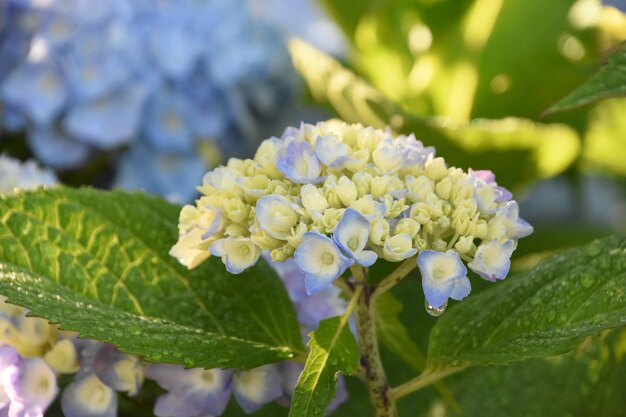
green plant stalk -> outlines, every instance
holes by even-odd
[[[364,371],[365,380],[375,412],[375,417],[398,417],[398,415],[395,403],[389,396],[390,389],[380,356],[376,328],[375,315],[371,295],[371,289],[368,285],[367,280],[367,273],[365,269],[359,266],[354,266],[352,270],[356,280],[357,285],[363,285],[363,290],[358,299],[355,314],[361,357],[360,361]]]

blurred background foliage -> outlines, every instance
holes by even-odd
[[[292,42],[290,47],[295,66],[306,82],[314,100],[348,121],[374,125],[405,133],[413,132],[454,165],[495,171],[500,184],[511,188],[523,202],[521,211],[537,226],[538,243],[544,248],[584,242],[592,235],[601,235],[616,230],[626,233],[625,211],[624,153],[626,149],[626,99],[618,98],[547,115],[545,111],[593,76],[626,39],[626,16],[619,8],[619,2],[609,5],[596,0],[519,1],[515,0],[451,1],[442,0],[344,1],[321,0],[324,7],[342,28],[351,47],[348,55],[339,61],[298,41]],[[553,246],[544,242],[544,238],[556,240]]]

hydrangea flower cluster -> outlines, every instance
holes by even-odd
[[[412,135],[395,137],[388,131],[337,122],[327,122],[314,125],[303,124],[298,128],[287,128],[281,138],[272,137],[262,142],[253,160],[230,159],[227,164],[206,174],[199,189],[203,195],[192,205],[183,206],[179,221],[179,239],[170,253],[191,269],[210,256],[220,256],[230,273],[239,273],[256,263],[262,251],[270,251],[272,260],[281,261],[293,258],[304,275],[307,293],[313,294],[328,286],[352,265],[370,266],[380,258],[390,262],[415,262],[420,271],[426,300],[433,307],[443,307],[449,298],[460,300],[469,294],[471,288],[465,264],[484,279],[492,281],[503,279],[509,271],[511,255],[519,239],[531,233],[533,228],[519,217],[519,207],[507,190],[497,185],[493,173],[448,167],[443,158],[435,156],[435,149],[425,146]]]
[[[76,167],[89,159],[98,150],[115,150],[131,145],[130,153],[122,160],[115,185],[130,188],[138,188],[187,201],[194,196],[195,182],[221,154],[241,153],[255,144],[251,141],[259,126],[275,116],[292,95],[296,85],[288,54],[277,35],[268,27],[252,16],[245,4],[228,0],[108,1],[60,0],[39,1],[7,0],[0,4],[0,127],[13,131],[26,130],[29,144],[36,156],[49,166],[60,169]]]

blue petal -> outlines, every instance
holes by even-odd
[[[27,138],[29,144],[33,152],[39,160],[52,167],[59,169],[73,168],[87,161],[92,153],[91,149],[88,145],[73,140],[57,132],[52,128],[35,129],[29,131]]]
[[[451,295],[454,285],[454,281],[436,282],[423,276],[422,281],[423,290],[427,301],[431,306],[438,308],[444,305],[448,299]]]
[[[156,149],[163,152],[173,152],[182,153],[192,151],[195,137],[189,122],[189,116],[196,112],[192,103],[184,96],[178,92],[164,89],[156,94],[148,104],[144,128],[146,133],[146,138],[151,145]]]
[[[134,190],[140,189],[150,193],[156,194],[178,203],[186,203],[194,200],[197,194],[196,185],[200,182],[208,167],[196,152],[186,155],[170,155],[156,152],[142,144],[138,143],[132,147],[120,162],[113,187],[117,187]]]
[[[127,88],[119,94],[74,106],[69,112],[63,121],[63,125],[67,132],[85,142],[102,149],[109,149],[125,143],[133,139],[138,130],[146,93],[141,87]]]
[[[467,276],[453,281],[455,282],[451,293],[450,298],[457,300],[461,300],[467,296],[471,291],[471,284]]]
[[[356,262],[363,266],[368,267],[374,264],[378,258],[378,255],[373,251],[365,250],[367,251],[362,251],[356,255],[355,254],[354,258]],[[414,251],[413,254],[415,253]]]
[[[67,99],[67,94],[64,79],[56,67],[50,63],[45,62],[25,62],[13,71],[2,83],[2,94],[8,103],[25,111],[36,125],[49,125],[56,116],[62,111]]]
[[[305,276],[305,285],[306,291],[308,295],[312,295],[318,292],[331,284],[339,276],[333,277],[320,277],[317,275],[306,273]]]
[[[294,182],[302,184],[309,183],[317,183],[324,179],[320,177],[321,169],[320,163],[309,142],[293,140],[287,144],[277,161],[277,168],[289,179]]]

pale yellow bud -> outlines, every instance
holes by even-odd
[[[412,203],[418,202],[422,202],[426,200],[426,197],[434,191],[434,182],[425,176],[414,177],[409,175],[406,179],[406,183],[408,192],[407,197]]]
[[[243,223],[247,222],[248,218],[248,213],[250,206],[244,204],[241,200],[232,198],[234,199],[228,199],[223,202],[223,210],[227,218],[233,222],[238,223]]]
[[[388,222],[384,219],[378,219],[373,221],[371,225],[371,229],[369,239],[373,244],[379,246],[383,245],[385,241],[389,235],[390,227]]]
[[[404,218],[399,221],[396,226],[394,230],[394,234],[406,234],[412,238],[414,238],[420,230],[421,226],[419,223],[412,219],[408,218]]]
[[[80,366],[78,362],[77,353],[74,345],[70,339],[63,339],[59,341],[45,354],[44,359],[53,370],[60,373],[73,373],[77,371]]]
[[[425,164],[426,174],[431,180],[436,181],[440,180],[446,176],[447,172],[447,168],[444,159],[440,157],[435,158],[429,158]]]
[[[445,199],[449,199],[452,188],[452,180],[448,177],[446,177],[437,183],[435,190],[436,188],[436,193],[440,198]]]
[[[321,215],[327,207],[328,208],[329,204],[327,200],[321,190],[311,184],[305,184],[301,189],[301,199],[302,205],[305,209],[311,218],[313,218],[317,215]]]
[[[458,240],[454,247],[461,254],[468,254],[475,246],[473,243],[473,236],[461,236]]]

